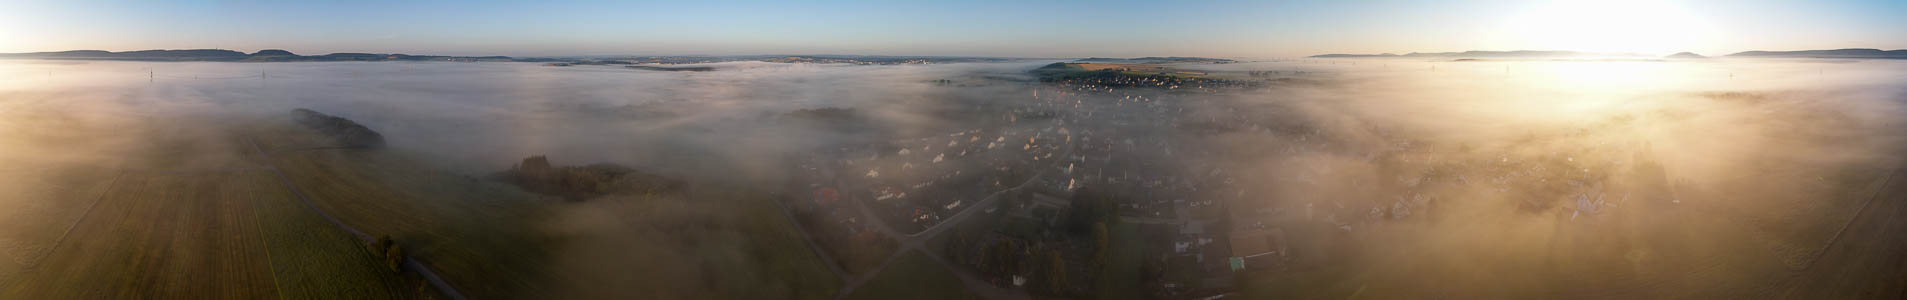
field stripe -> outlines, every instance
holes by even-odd
[[[1881,185],[1844,224],[1828,241],[1825,245],[1814,251],[1806,266],[1801,267],[1797,270],[1806,270],[1812,268],[1822,255],[1832,248],[1848,229],[1856,222],[1870,205],[1880,196],[1886,191],[1887,187],[1891,186],[1896,175],[1902,171],[1898,168],[1890,172]]]
[[[104,198],[108,196],[118,183],[128,172],[123,170],[109,182],[107,187],[102,192],[88,207],[60,236],[56,241],[55,245],[51,248],[39,259],[34,261],[32,267],[37,268],[39,264],[43,263],[46,256],[50,255],[55,251],[57,251],[74,229],[85,220]]]
[[[252,207],[250,213],[254,222],[254,226],[259,230],[260,243],[265,251],[267,258],[267,263],[270,268],[272,277],[274,284],[274,291],[280,300],[284,300],[285,298],[283,286],[277,275],[278,268],[275,264],[275,260],[271,251],[271,246],[268,239],[263,237],[265,228],[262,226],[257,215],[258,207]],[[263,197],[256,197],[255,199],[263,199]]]

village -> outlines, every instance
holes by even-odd
[[[968,280],[1013,294],[1088,296],[1106,289],[1109,275],[1135,277],[1140,291],[1157,299],[1192,299],[1232,294],[1251,277],[1276,277],[1289,270],[1326,268],[1374,242],[1359,237],[1361,232],[1436,218],[1436,208],[1453,195],[1494,194],[1521,202],[1500,204],[1539,212],[1555,206],[1571,212],[1570,219],[1592,218],[1608,208],[1645,197],[1616,190],[1665,194],[1660,173],[1649,183],[1611,180],[1625,165],[1646,165],[1647,154],[1606,147],[1532,156],[1486,150],[1456,151],[1398,135],[1377,149],[1336,140],[1315,126],[1227,106],[1224,102],[1193,96],[1264,87],[1262,83],[1207,82],[1189,87],[1157,87],[1145,78],[1082,77],[1030,87],[1027,99],[999,109],[998,117],[968,129],[866,145],[851,145],[797,159],[805,183],[790,187],[791,206],[822,244],[849,270],[878,269],[883,260],[915,247],[930,253]],[[1381,169],[1376,177],[1286,159],[1274,174],[1231,164],[1241,157],[1302,157],[1308,154],[1355,152],[1354,161]],[[1285,142],[1263,153],[1209,146],[1210,137],[1260,136]],[[1297,197],[1312,189],[1331,192]]]

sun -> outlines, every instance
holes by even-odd
[[[1523,12],[1511,15],[1502,23],[1499,40],[1519,49],[1566,50],[1605,53],[1665,54],[1697,49],[1715,38],[1714,30],[1701,18],[1672,3],[1644,1],[1561,1],[1538,6]]]

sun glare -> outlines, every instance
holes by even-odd
[[[1565,50],[1607,53],[1664,54],[1692,50],[1712,39],[1715,32],[1702,19],[1673,4],[1642,1],[1564,1],[1541,6],[1507,18],[1502,27],[1505,42],[1527,49]]]

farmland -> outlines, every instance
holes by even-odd
[[[528,222],[538,213],[530,195],[510,187],[443,172],[404,158],[401,153],[378,150],[337,149],[308,143],[312,140],[292,128],[263,126],[264,130],[284,130],[256,136],[273,138],[256,140],[260,148],[272,155],[268,159],[285,174],[288,182],[303,191],[317,208],[370,236],[389,236],[415,257],[422,260],[466,295],[482,298],[499,298],[520,293],[535,293],[531,275],[538,274],[537,261],[546,256],[538,242],[532,240],[533,235]],[[495,274],[514,274],[518,276],[499,276]]]
[[[13,207],[6,236],[8,257],[0,287],[0,298],[27,299],[166,297],[188,299],[334,298],[401,297],[423,293],[416,284],[385,269],[357,240],[325,223],[299,202],[265,169],[253,162],[258,156],[230,146],[230,132],[199,123],[194,126],[160,126],[119,137],[133,142],[118,152],[116,165],[47,165],[37,182],[8,181],[9,189],[26,197],[13,198]],[[47,282],[80,282],[84,285],[54,285]]]

